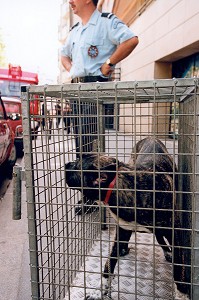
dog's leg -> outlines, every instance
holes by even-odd
[[[190,289],[189,280],[187,279],[186,272],[188,272],[188,268],[190,268],[189,266],[185,266],[185,255],[183,249],[184,242],[183,240],[182,233],[181,231],[176,229],[175,231],[174,229],[174,281],[176,282],[177,288],[180,292],[187,294],[189,294]]]
[[[107,261],[105,265],[104,271],[102,279],[102,286],[101,286],[95,290],[91,291],[86,297],[85,299],[88,300],[99,300],[103,298],[103,295],[107,295],[110,290],[111,284],[111,278],[114,272],[115,267],[119,256],[123,256],[128,254],[129,253],[128,244],[129,241],[132,233],[132,231],[122,229],[121,227],[117,226],[116,229],[115,241],[114,242],[110,256],[111,257],[107,259]]]
[[[166,243],[164,239],[165,236],[171,246],[172,244],[172,231],[171,229],[165,230],[160,229],[156,229],[155,232],[155,234],[157,241],[163,250],[165,258],[168,262],[172,262],[172,257],[171,248]]]
[[[132,231],[123,229],[124,228],[119,227],[119,238],[118,238],[120,243],[119,244],[119,256],[124,256],[128,254],[130,250],[128,247],[128,244],[132,234]],[[117,240],[117,236],[115,237],[115,241]],[[117,235],[117,233],[115,234]]]
[[[106,279],[110,275],[114,273],[115,266],[117,262],[119,256],[124,256],[128,254],[129,252],[128,243],[130,239],[132,232],[133,231],[127,230],[126,230],[118,226],[116,228],[116,234],[114,243],[112,249],[110,257],[107,261],[105,265],[104,271],[104,275],[103,275]]]

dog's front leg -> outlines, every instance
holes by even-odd
[[[155,230],[155,234],[157,241],[161,247],[163,251],[165,258],[168,262],[172,262],[172,256],[171,247],[165,242],[164,238],[165,236],[170,245],[172,245],[172,229],[159,229],[159,228]]]
[[[113,276],[114,270],[119,256],[123,256],[129,254],[128,243],[129,242],[132,232],[133,231],[125,230],[117,225],[115,239],[110,256],[107,260],[105,266],[104,271],[101,282],[101,286],[100,286],[87,295],[86,300],[99,300],[104,299],[103,296],[107,296],[106,300],[107,298],[108,300],[110,296],[109,294],[111,290],[111,280]]]
[[[105,265],[103,277],[105,278],[109,278],[112,274],[113,275],[116,264],[119,256],[124,256],[128,254],[129,252],[128,243],[130,239],[132,232],[133,231],[127,230],[126,230],[118,226],[116,227],[116,231],[115,240],[112,249],[110,257],[107,260]]]
[[[177,287],[178,291],[179,291],[185,294],[189,294],[190,292],[190,278],[186,276],[191,274],[191,270],[190,266],[186,265],[185,258],[185,254],[183,248],[185,244],[185,243],[182,231],[178,230],[180,229],[175,229],[174,232],[174,269],[173,267],[174,275],[174,279],[176,282]],[[187,254],[187,257],[191,257],[191,252],[188,256],[188,251],[190,252],[190,249],[186,249]]]

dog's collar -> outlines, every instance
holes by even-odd
[[[109,189],[106,194],[105,200],[103,201],[105,205],[107,205],[109,201],[111,194],[116,182],[117,176],[118,175],[116,175],[109,185]]]

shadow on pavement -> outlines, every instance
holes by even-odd
[[[12,179],[13,167],[6,168],[2,167],[0,167],[0,199],[3,198]]]

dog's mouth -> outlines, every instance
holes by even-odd
[[[97,187],[95,188],[102,186],[106,183],[108,178],[107,174],[104,173],[99,176],[101,177],[95,177],[97,178],[93,180],[93,187]]]
[[[99,187],[100,183],[98,179],[98,171],[92,167],[86,170],[82,169],[80,171],[79,167],[78,162],[70,162],[65,165],[66,178],[66,182],[69,187],[73,189],[77,189],[80,190],[84,187],[88,188],[88,187],[92,188]]]

